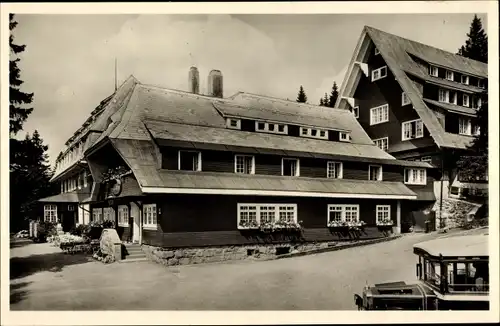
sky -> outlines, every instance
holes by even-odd
[[[26,44],[26,51],[20,55],[21,78],[25,81],[21,90],[34,93],[33,112],[24,125],[24,132],[32,133],[36,129],[49,147],[48,153],[52,165],[68,138],[80,127],[100,101],[114,92],[114,63],[116,57],[118,85],[132,74],[142,83],[183,90],[188,90],[188,71],[191,66],[198,67],[201,82],[200,92],[205,94],[208,73],[213,69],[221,70],[224,80],[224,96],[230,96],[239,91],[248,92],[295,100],[300,86],[304,87],[310,103],[317,104],[325,92],[330,92],[334,80],[340,86],[363,27],[367,25],[455,53],[465,41],[473,14],[370,14],[220,15],[70,15],[20,14],[15,17],[19,24],[14,31],[15,43]],[[486,15],[479,15],[486,31]]]

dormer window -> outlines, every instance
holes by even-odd
[[[359,106],[356,106],[351,108],[351,112],[353,113],[355,118],[359,118]]]
[[[226,126],[231,129],[241,129],[241,120],[239,119],[228,118],[227,120],[226,118]]]
[[[377,165],[369,165],[369,173],[368,179],[372,181],[381,181],[383,180],[382,167],[383,166]]]
[[[379,55],[380,53],[380,52],[376,46],[374,49],[374,53],[375,55]]]
[[[351,141],[350,137],[350,133],[344,132],[339,132],[339,140],[345,142],[349,142]]]
[[[287,125],[283,124],[270,123],[266,122],[256,121],[255,123],[255,127],[256,131],[273,133],[280,134],[287,134],[288,130]]]
[[[304,137],[313,138],[324,139],[328,139],[328,131],[319,129],[316,129],[304,127],[300,127],[300,136]]]
[[[195,151],[189,151],[179,150],[178,155],[178,170],[189,171],[201,171],[201,152]]]
[[[376,69],[375,68],[372,72],[372,82],[386,77],[387,75],[387,66],[383,66],[383,67]]]
[[[402,106],[403,106],[411,104],[411,102],[409,98],[405,92],[402,92]]]
[[[468,107],[469,107],[470,103],[469,105],[469,95],[465,94],[463,94],[463,106]]]
[[[469,76],[465,75],[462,75],[461,78],[461,83],[464,84],[469,85]]]
[[[298,159],[284,158],[282,160],[282,176],[299,176],[300,174],[300,163]]]
[[[471,135],[471,120],[467,118],[459,118],[459,134],[466,135]]]
[[[449,103],[449,96],[450,94],[449,90],[443,89],[439,89],[439,102],[444,102]]]
[[[483,89],[487,88],[486,87],[486,84],[484,79],[479,79],[478,82],[478,86]]]
[[[434,66],[430,65],[429,68],[429,73],[431,76],[438,77],[438,68]]]
[[[451,71],[447,70],[446,73],[446,79],[449,79],[447,80],[453,81],[454,79],[454,75],[453,71]]]

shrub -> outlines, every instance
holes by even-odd
[[[78,236],[88,236],[90,232],[90,228],[91,229],[89,225],[79,225],[75,227],[74,227],[70,230],[70,234]]]
[[[34,238],[35,242],[46,242],[47,238],[57,236],[57,233],[56,224],[50,222],[44,221],[40,221],[37,226],[37,235],[35,239]]]

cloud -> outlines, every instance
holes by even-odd
[[[325,92],[330,95],[334,80],[338,84],[339,92],[345,76],[347,72],[348,66],[346,65],[340,70],[331,74],[331,76],[323,78],[318,88],[311,92],[310,93],[310,97],[308,94],[308,102],[312,104],[319,104],[319,99],[323,97]]]

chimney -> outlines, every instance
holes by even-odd
[[[223,77],[221,71],[217,70],[212,70],[209,75],[208,78],[208,95],[210,96],[222,98],[223,96]]]
[[[199,73],[197,68],[195,67],[191,67],[189,73],[189,78],[188,82],[189,92],[196,94],[200,93],[199,92]]]

